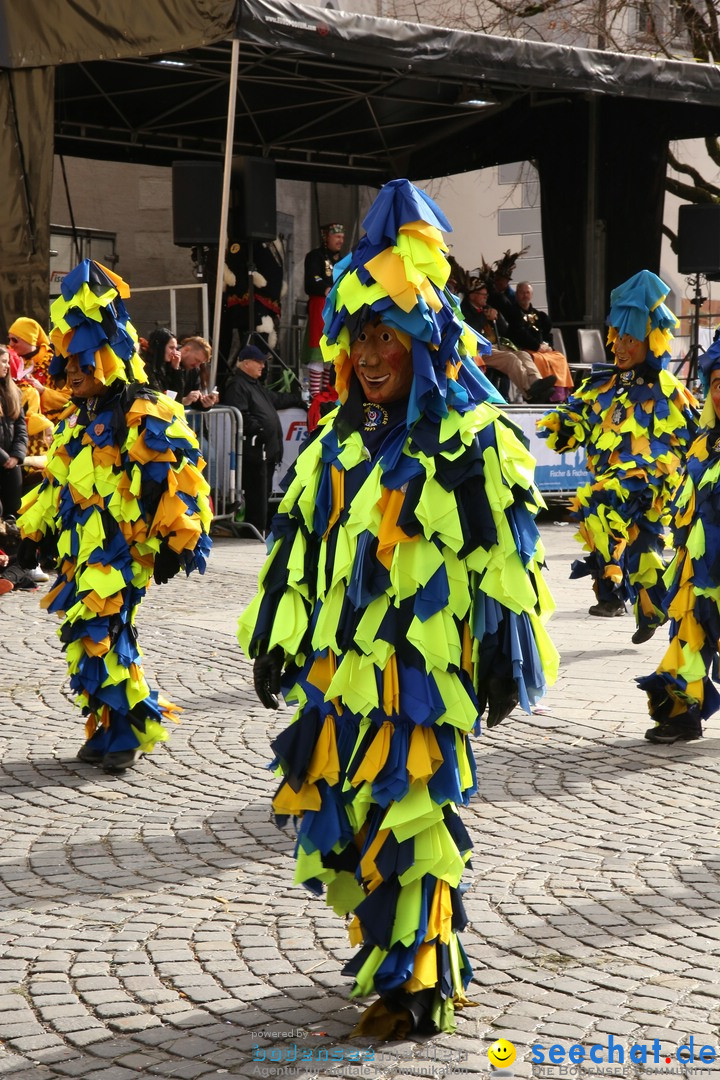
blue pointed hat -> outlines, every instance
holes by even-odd
[[[612,291],[610,298],[610,311],[605,321],[609,328],[607,342],[614,346],[615,341],[627,334],[641,341],[648,340],[648,364],[660,368],[670,357],[670,344],[673,338],[671,331],[679,325],[678,319],[664,303],[670,289],[658,276],[647,270],[642,270]]]
[[[440,421],[451,408],[464,413],[484,400],[503,401],[473,361],[474,356],[491,352],[491,344],[466,326],[456,298],[446,287],[450,269],[441,230],[452,231],[449,222],[431,198],[404,178],[387,183],[380,191],[363,223],[366,232],[354,250],[334,266],[334,283],[323,308],[324,334],[320,342],[325,360],[335,362],[336,386],[341,402],[345,402],[354,377],[349,357],[351,343],[369,320],[376,319],[393,328],[411,353],[414,376],[408,408],[408,424],[424,415]]]

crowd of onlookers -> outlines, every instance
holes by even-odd
[[[525,252],[512,253],[508,250],[492,265],[484,264],[467,272],[451,257],[451,276],[447,286],[460,300],[461,312],[466,323],[490,342],[492,351],[478,359],[489,379],[509,402],[539,404],[564,401],[574,385],[566,356],[554,348],[549,314],[533,306],[533,285],[527,281],[521,281],[514,288],[511,282],[517,259]]]

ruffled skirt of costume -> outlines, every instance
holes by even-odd
[[[654,674],[636,679],[640,688],[647,693],[649,714],[658,726],[670,722],[679,728],[686,726],[690,729],[700,730],[701,721],[710,717],[720,708],[720,694],[715,684],[718,680],[718,644],[720,640],[720,586],[696,583],[695,564],[686,548],[678,551],[666,574],[669,585],[666,601],[670,621],[670,641],[666,652]]]
[[[591,575],[598,601],[631,602],[633,606],[638,627],[657,627],[665,621],[663,602],[665,590],[663,579],[665,567],[662,556],[665,547],[662,503],[658,504],[645,476],[626,474],[623,481],[613,472],[579,488],[571,502],[572,518],[580,525],[576,537],[590,553],[585,559],[573,561],[570,577],[575,578]]]

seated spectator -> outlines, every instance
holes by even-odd
[[[183,392],[182,403],[187,407],[204,410],[209,409],[220,401],[216,387],[209,391],[208,385],[209,365],[212,353],[210,343],[200,336],[192,336],[183,340],[180,349],[181,366],[183,378]]]
[[[175,334],[167,328],[157,328],[151,332],[144,347],[141,352],[150,387],[167,394],[173,398],[182,400],[184,393],[184,380],[181,365],[181,354]]]
[[[514,385],[522,398],[529,403],[539,404],[549,402],[555,385],[555,375],[543,378],[529,353],[512,347],[512,343],[507,341],[508,325],[502,314],[488,304],[488,288],[482,278],[474,277],[468,281],[468,295],[461,305],[461,311],[467,324],[487,339],[492,344],[492,353],[483,357],[489,378],[493,370],[502,374]],[[497,383],[501,393],[508,397],[507,388]]]
[[[300,391],[282,393],[269,390],[263,385],[262,379],[269,356],[256,346],[248,345],[238,353],[235,370],[226,383],[223,396],[223,404],[239,409],[243,417],[243,461],[242,474],[245,499],[245,520],[264,534],[268,524],[268,509],[275,466],[282,460],[283,440],[282,426],[277,412],[278,408],[303,407],[304,403]]]
[[[525,280],[517,285],[515,299],[511,306],[508,323],[510,337],[517,347],[528,351],[541,374],[555,376],[556,387],[550,399],[553,403],[566,400],[573,386],[573,382],[566,356],[552,348],[552,326],[548,314],[535,308],[532,303],[533,297],[533,286]]]
[[[54,424],[68,404],[70,394],[66,388],[58,388],[49,374],[49,365],[53,354],[47,334],[36,320],[22,316],[13,322],[8,333],[8,343],[16,354],[23,359],[26,372],[26,381],[39,392],[41,401],[41,411]]]
[[[17,562],[17,553],[20,542],[20,530],[12,521],[0,519],[0,596],[15,590],[37,590],[39,580],[49,581],[48,575],[39,569],[35,571],[23,569]]]

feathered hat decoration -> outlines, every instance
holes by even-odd
[[[491,268],[487,268],[487,264],[483,261],[483,267],[490,271],[480,276],[496,278],[499,277],[511,278],[515,268],[517,260],[525,255],[530,250],[529,245],[517,252],[513,253],[508,249],[503,253],[502,257],[494,262]]]
[[[655,274],[647,270],[642,270],[612,291],[610,297],[610,311],[605,321],[609,327],[607,341],[615,349],[615,341],[627,334],[641,341],[648,340],[648,357],[646,362],[656,368],[663,367],[670,355],[670,345],[673,338],[672,330],[680,324],[674,313],[664,303],[670,288]]]
[[[137,352],[138,336],[123,302],[130,294],[130,289],[123,279],[99,263],[85,259],[65,277],[61,286],[61,296],[54,301],[50,309],[52,327],[50,338],[56,353],[50,365],[51,376],[63,376],[69,356],[76,356],[83,371],[92,372],[101,383],[109,385],[115,382],[146,382],[147,378],[143,364]]]
[[[335,363],[336,387],[341,403],[345,403],[355,375],[349,358],[350,347],[364,325],[374,319],[394,328],[411,353],[414,375],[408,408],[408,424],[424,415],[440,421],[451,408],[464,413],[483,400],[503,401],[473,361],[473,356],[491,351],[491,345],[465,325],[455,296],[446,287],[450,269],[441,230],[452,231],[449,222],[431,198],[404,178],[388,182],[380,191],[363,223],[366,233],[353,251],[334,266],[334,283],[323,308],[324,330],[321,345],[325,360]]]

